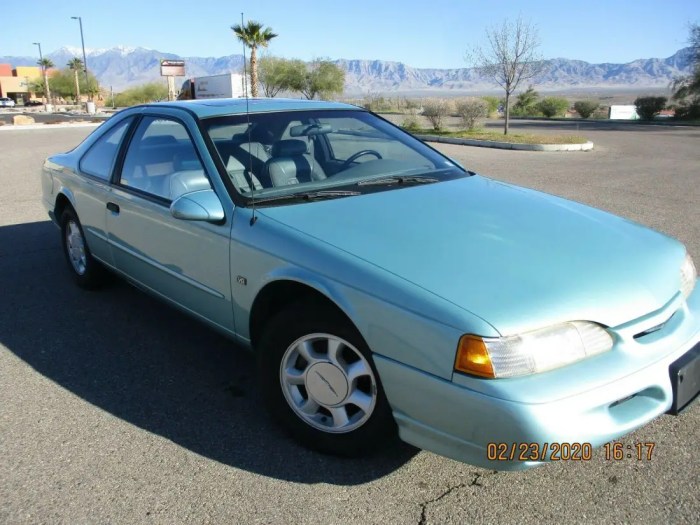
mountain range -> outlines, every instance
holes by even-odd
[[[559,58],[547,60],[545,73],[533,81],[539,91],[611,89],[656,89],[668,87],[675,77],[689,74],[691,69],[691,48],[684,48],[667,58],[640,59],[624,64],[605,63],[593,64],[584,61]],[[378,60],[353,60],[339,59],[334,62],[346,71],[345,95],[373,93],[415,93],[454,94],[497,91],[497,86],[472,68],[438,69],[412,67],[403,63]],[[141,47],[128,47],[120,46],[115,48],[87,50],[88,67],[104,87],[111,87],[116,91],[160,78],[159,59],[185,59],[187,75],[191,77],[241,71],[244,56],[235,54],[221,57],[181,57],[175,54]],[[78,48],[64,47],[47,55],[59,68],[75,57],[82,57],[82,50]],[[22,57],[2,56],[0,62],[16,66],[36,64],[36,57]]]

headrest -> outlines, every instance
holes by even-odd
[[[274,143],[271,153],[273,157],[281,157],[300,156],[306,153],[307,149],[307,145],[304,141],[296,139],[290,139],[286,140],[281,140]]]
[[[240,134],[245,136],[244,141],[256,142],[260,142],[262,144],[271,144],[275,141],[275,137],[269,129],[261,124],[255,124],[250,127],[250,132],[246,131]]]

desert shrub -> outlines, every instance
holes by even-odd
[[[407,113],[414,116],[418,114],[421,106],[419,101],[414,99],[405,99],[405,103],[404,106]]]
[[[546,117],[549,118],[559,115],[563,115],[566,110],[569,106],[569,103],[567,99],[560,97],[545,97],[536,104],[537,109]]]
[[[467,98],[456,101],[455,106],[456,114],[460,117],[463,127],[469,130],[472,130],[480,120],[488,116],[488,103],[482,99],[476,98]]]
[[[634,103],[638,115],[644,120],[652,120],[659,112],[665,108],[667,102],[667,98],[662,96],[647,96],[645,97],[638,97]]]
[[[581,101],[576,101],[574,104],[574,108],[580,116],[582,118],[589,118],[596,110],[600,105],[596,102],[588,100],[583,100]]]
[[[420,123],[418,117],[415,115],[407,115],[404,119],[401,125],[402,128],[410,132],[416,132],[420,130]]]
[[[383,109],[385,109],[386,103],[385,98],[378,93],[368,92],[363,99],[362,106],[369,111],[378,112]]]
[[[449,100],[436,98],[437,99],[428,99],[423,102],[423,114],[429,121],[435,131],[443,130],[444,119],[451,113],[452,105]]]
[[[608,119],[609,115],[610,107],[606,105],[600,105],[593,113],[590,118],[597,119]]]

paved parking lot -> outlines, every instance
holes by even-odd
[[[353,461],[327,457],[303,450],[283,436],[262,411],[251,357],[205,327],[118,281],[100,292],[86,293],[73,286],[61,255],[58,234],[40,206],[38,173],[44,155],[74,147],[91,129],[49,129],[1,132],[0,143],[0,523],[497,523],[696,523],[700,512],[700,402],[680,417],[665,416],[622,440],[626,444],[656,442],[652,461],[607,461],[599,450],[590,461],[553,464],[523,473],[495,473],[401,446],[373,459]],[[696,261],[700,261],[700,128],[606,126],[579,130],[597,144],[594,152],[558,153],[520,152],[442,145],[440,149],[480,173],[592,204],[664,231],[685,242]],[[545,124],[520,122],[515,127],[541,128]]]

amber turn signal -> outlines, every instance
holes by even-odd
[[[484,342],[480,337],[472,335],[465,335],[460,338],[455,363],[455,370],[477,376],[489,378],[495,378],[495,376],[488,351]]]

